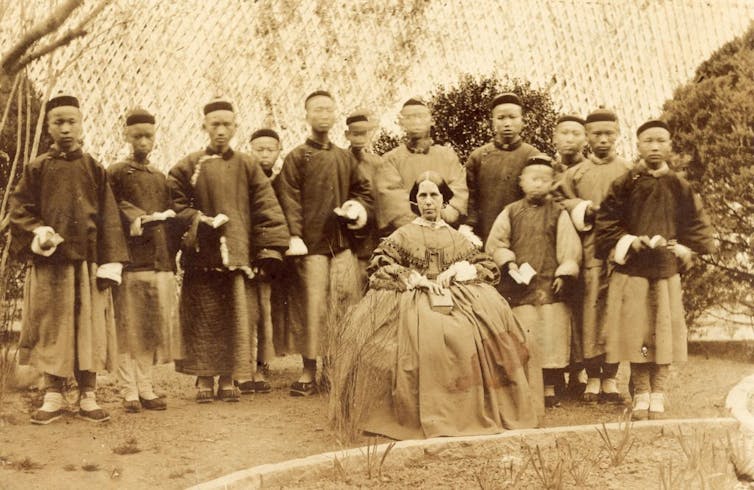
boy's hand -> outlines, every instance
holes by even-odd
[[[563,277],[556,277],[553,281],[552,285],[552,289],[553,293],[557,296],[559,296],[564,292],[565,286],[565,281]]]
[[[309,253],[306,245],[300,237],[296,236],[291,236],[288,249],[285,253],[286,256],[301,256],[306,255]]]
[[[631,249],[635,254],[645,249],[651,248],[650,239],[647,235],[643,235],[634,239],[631,244]]]
[[[588,224],[593,224],[595,220],[596,216],[596,210],[593,206],[589,205],[588,205],[585,210],[584,215],[584,222]]]

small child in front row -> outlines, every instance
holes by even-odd
[[[111,166],[106,170],[118,205],[129,250],[130,262],[124,269],[122,284],[113,294],[118,335],[119,360],[118,377],[123,386],[124,406],[126,412],[133,413],[145,410],[166,410],[166,400],[154,393],[151,373],[153,363],[172,363],[177,314],[176,304],[175,259],[178,247],[178,239],[166,176],[151,164],[148,157],[154,146],[155,134],[155,116],[142,109],[134,109],[126,115],[125,136],[133,151],[128,159]]]
[[[607,362],[630,361],[634,395],[633,417],[637,420],[663,418],[665,411],[664,391],[670,363],[687,361],[687,333],[682,302],[679,269],[690,267],[693,253],[711,253],[715,248],[711,230],[689,184],[668,167],[667,160],[671,153],[671,136],[668,126],[660,120],[651,120],[638,127],[637,134],[640,162],[627,174],[614,181],[597,214],[596,221],[596,251],[599,258],[612,260],[616,266],[609,283],[605,319],[607,327]]]
[[[539,154],[528,158],[520,176],[520,184],[525,197],[506,206],[494,222],[486,244],[486,250],[501,268],[503,275],[500,285],[501,293],[510,303],[515,316],[532,340],[532,355],[542,368],[545,407],[557,406],[559,402],[555,393],[555,385],[563,375],[563,369],[569,365],[572,321],[571,312],[565,297],[569,285],[573,285],[578,277],[582,253],[580,240],[567,211],[549,195],[554,179],[552,161],[547,155]],[[521,279],[521,273],[530,267],[536,274],[527,281]],[[535,393],[536,398],[541,400],[541,395]],[[535,378],[538,373],[529,373]]]
[[[23,175],[10,199],[12,243],[14,253],[31,261],[25,284],[22,329],[19,350],[19,364],[32,366],[44,374],[45,393],[42,407],[32,414],[30,423],[44,425],[63,417],[66,403],[62,393],[67,378],[75,376],[80,394],[78,417],[93,422],[105,422],[110,416],[96,403],[96,373],[105,369],[113,373],[116,363],[117,339],[112,313],[111,285],[120,284],[122,265],[129,258],[117,208],[104,168],[89,155],[81,151],[82,119],[78,98],[68,95],[57,95],[49,100],[45,107],[49,133],[55,143],[50,150],[31,161],[24,169]]]

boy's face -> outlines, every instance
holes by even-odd
[[[251,154],[256,157],[264,169],[267,170],[271,169],[277,160],[281,151],[280,144],[278,140],[272,137],[267,136],[263,136],[254,139],[251,143]]]
[[[527,198],[531,199],[540,200],[546,196],[552,188],[553,180],[553,169],[544,165],[532,165],[523,168],[520,178],[520,183],[522,190]]]
[[[523,117],[522,108],[515,104],[508,103],[501,104],[493,108],[492,113],[492,128],[498,138],[502,138],[503,142],[512,142],[516,140],[523,128]]]
[[[641,158],[649,165],[656,168],[669,158],[672,148],[670,134],[666,129],[657,127],[648,129],[644,131],[639,135],[637,143],[638,151]]]
[[[371,135],[371,130],[345,130],[345,136],[348,141],[353,148],[364,148],[368,143],[370,139]]]
[[[335,121],[335,105],[333,100],[329,97],[323,95],[319,95],[310,99],[306,104],[306,121],[314,131],[324,133],[329,132]]]
[[[224,110],[218,110],[210,113],[205,116],[203,124],[203,128],[208,134],[210,141],[210,146],[218,151],[225,151],[229,146],[230,142],[236,131],[235,112]]]
[[[140,123],[126,127],[126,138],[132,148],[134,156],[138,159],[146,158],[153,148],[155,139],[155,125],[147,123]]]
[[[420,138],[425,136],[429,133],[430,129],[434,122],[430,111],[428,107],[421,105],[409,105],[402,108],[398,116],[398,121],[400,125],[404,130],[408,138]]]
[[[619,134],[618,123],[613,121],[597,121],[588,123],[586,127],[587,140],[590,147],[597,157],[604,158],[608,156],[614,145]]]
[[[586,143],[586,132],[584,126],[574,121],[564,121],[557,125],[554,131],[553,138],[553,142],[558,153],[563,156],[571,156],[580,153]]]
[[[48,120],[48,131],[53,140],[62,151],[69,151],[77,149],[82,135],[81,113],[78,108],[70,106],[62,106],[50,110],[47,116]]]

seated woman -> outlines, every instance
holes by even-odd
[[[452,198],[452,192],[444,180],[433,171],[419,175],[410,192],[411,208],[419,217],[395,231],[375,250],[369,266],[370,290],[329,339],[334,353],[330,413],[334,426],[352,435],[361,430],[398,439],[409,439],[498,433],[506,429],[533,427],[537,425],[537,415],[525,374],[528,357],[525,338],[508,305],[493,286],[499,279],[499,270],[490,257],[478,250],[467,238],[440,219],[441,208]]]

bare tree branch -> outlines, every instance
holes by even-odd
[[[35,42],[58,29],[72,14],[76,10],[84,3],[84,0],[65,0],[46,18],[35,25],[4,55],[0,61],[0,66],[6,74],[11,75],[15,73],[9,68],[17,64],[17,62]]]
[[[35,60],[50,53],[55,50],[70,43],[77,38],[84,37],[88,32],[86,27],[101,11],[111,3],[111,0],[102,0],[92,11],[73,28],[69,30],[56,40],[52,41],[45,45],[40,47],[35,50],[22,55],[18,59],[9,69],[11,73],[19,71]]]

